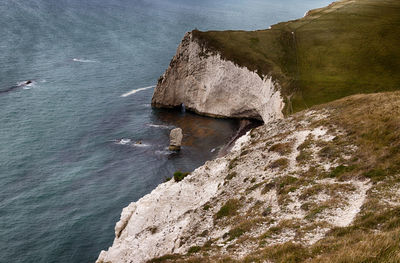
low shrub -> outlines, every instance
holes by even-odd
[[[280,153],[278,154],[283,155],[290,154],[292,151],[292,143],[277,143],[273,145],[269,148],[270,153],[271,151],[275,152]]]
[[[371,179],[373,181],[379,181],[384,179],[386,175],[386,172],[384,170],[380,169],[374,169],[365,173],[364,176]]]
[[[179,182],[183,180],[186,176],[190,174],[191,173],[187,172],[176,171],[173,176],[175,181],[175,182]]]
[[[225,180],[230,180],[236,176],[238,174],[236,172],[232,172],[228,174],[225,178]]]
[[[189,248],[188,252],[189,254],[194,253],[196,253],[200,251],[201,249],[201,247],[197,246],[193,246]]]
[[[278,159],[272,162],[269,166],[269,168],[275,169],[276,168],[284,169],[285,168],[288,166],[289,160],[286,158],[282,158]]]
[[[239,209],[239,201],[236,199],[230,199],[224,204],[216,214],[216,218],[219,219],[223,217],[231,216],[236,214],[238,209]]]

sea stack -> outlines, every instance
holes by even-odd
[[[183,137],[182,129],[180,128],[176,128],[172,130],[171,129],[170,136],[170,143],[169,150],[174,151],[180,151],[182,139]]]

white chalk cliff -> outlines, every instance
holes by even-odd
[[[324,237],[329,230],[338,226],[349,226],[360,211],[371,185],[368,180],[356,179],[345,181],[328,178],[305,178],[302,174],[318,163],[321,169],[320,173],[331,171],[336,164],[337,160],[349,158],[357,148],[352,145],[342,145],[342,155],[332,159],[324,159],[317,154],[320,149],[318,143],[328,143],[342,134],[339,128],[332,127],[316,126],[320,120],[329,118],[329,111],[310,111],[282,120],[275,121],[252,130],[237,140],[230,153],[223,157],[207,162],[178,183],[173,179],[160,185],[149,194],[125,208],[115,228],[115,238],[113,244],[108,250],[100,253],[97,263],[125,263],[129,262],[142,263],[154,258],[169,254],[185,254],[194,247],[199,249],[206,246],[209,257],[223,255],[239,259],[256,252],[260,238],[270,245],[295,242],[307,245],[313,244]],[[300,147],[307,139],[310,158],[306,164],[299,161]],[[311,203],[317,207],[323,204],[324,210],[317,215],[310,214],[304,206]],[[301,183],[293,186],[287,193],[278,187],[288,180]],[[230,202],[235,211],[226,214],[220,212],[222,207]],[[269,235],[263,234],[284,225],[282,232]],[[236,238],[234,229],[246,229],[239,234],[244,238]],[[287,146],[284,151],[272,145]],[[317,187],[322,190],[315,192],[311,192]],[[293,227],[286,223],[293,222]],[[286,160],[283,164],[282,157]]]
[[[266,123],[272,120],[282,118],[283,116],[282,111],[284,104],[281,96],[279,84],[274,82],[271,77],[266,76],[262,79],[257,73],[250,71],[245,67],[241,67],[230,61],[223,60],[219,54],[207,51],[206,47],[201,47],[189,31],[185,36],[178,48],[176,53],[165,73],[160,78],[152,99],[152,105],[156,107],[178,107],[183,103],[186,108],[200,114],[217,117],[249,118],[253,118],[262,120]]]

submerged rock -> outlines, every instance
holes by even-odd
[[[172,130],[171,129],[170,138],[170,143],[169,150],[174,151],[178,151],[180,150],[183,137],[182,129],[180,128],[176,128]]]

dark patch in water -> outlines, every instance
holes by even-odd
[[[227,144],[226,144],[220,149],[218,153],[218,157],[220,157],[226,155],[233,146],[237,139],[244,135],[250,130],[260,126],[264,124],[262,123],[264,122],[255,120],[249,119],[242,119],[241,121],[240,119],[240,124],[238,129],[236,133]]]

